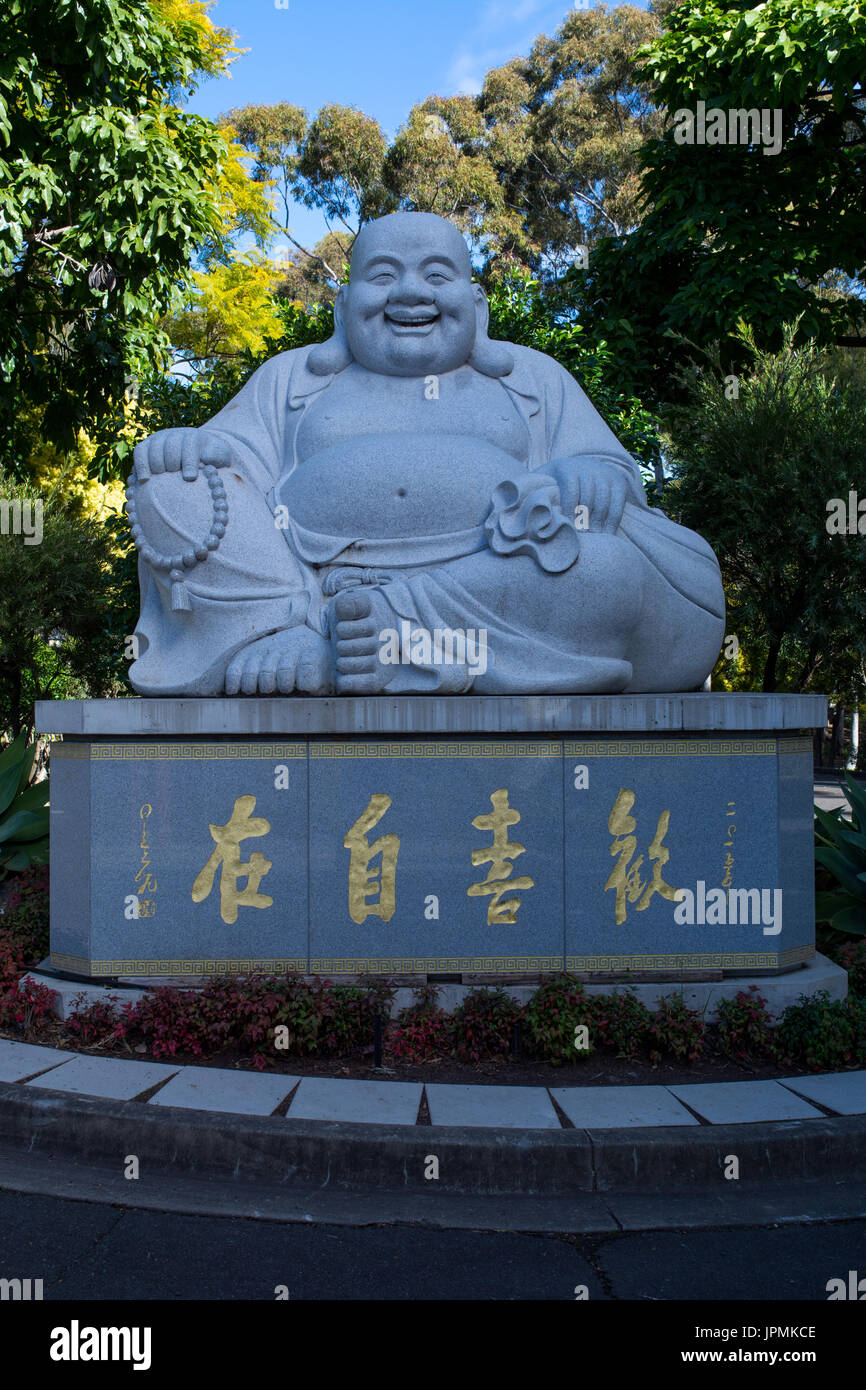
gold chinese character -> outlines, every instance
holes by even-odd
[[[509,898],[500,902],[514,866],[508,861],[525,852],[525,846],[508,840],[508,827],[517,824],[521,818],[520,813],[508,807],[508,790],[500,789],[491,794],[492,812],[476,816],[471,823],[477,830],[493,831],[493,843],[488,850],[480,849],[471,851],[471,861],[474,867],[488,862],[490,866],[486,877],[482,882],[471,885],[466,891],[469,896],[491,896],[487,914],[487,925],[515,924],[517,912],[521,904],[521,898]],[[527,876],[512,879],[507,885],[507,890],[526,890],[534,886],[534,880]]]
[[[227,924],[236,922],[238,906],[249,906],[263,909],[273,904],[273,898],[257,892],[261,881],[273,865],[259,852],[252,853],[248,862],[241,862],[239,845],[244,839],[269,833],[271,826],[265,818],[251,816],[257,802],[255,796],[247,795],[236,798],[230,821],[224,826],[209,825],[210,833],[217,847],[194,881],[191,895],[194,902],[201,902],[210,894],[217,867],[222,866],[220,884],[221,916]],[[241,891],[238,887],[238,880],[247,878],[247,886]]]
[[[370,844],[366,835],[376,825],[392,804],[390,797],[385,794],[372,794],[365,809],[344,837],[344,847],[350,851],[348,882],[349,914],[356,924],[362,924],[368,916],[377,915],[387,923],[394,915],[396,903],[396,870],[400,841],[396,834],[385,834]],[[380,868],[371,869],[372,862],[377,855],[382,855]],[[379,899],[371,904],[367,900],[371,894],[378,891]]]
[[[621,789],[616,799],[608,820],[608,829],[615,838],[610,847],[610,855],[618,855],[618,861],[606,882],[604,892],[615,887],[615,922],[620,926],[627,916],[626,902],[637,902],[637,910],[646,910],[655,892],[672,901],[676,901],[676,890],[661,878],[663,868],[670,858],[670,853],[663,841],[669,825],[670,811],[665,809],[659,816],[654,837],[648,849],[650,859],[654,864],[652,876],[648,884],[640,876],[643,854],[630,864],[637,846],[635,834],[636,822],[630,814],[636,795],[632,790]]]

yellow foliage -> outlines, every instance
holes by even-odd
[[[215,184],[225,231],[228,236],[238,229],[251,232],[258,241],[267,243],[273,238],[273,228],[270,216],[273,202],[270,192],[274,185],[273,180],[260,183],[253,180],[242,161],[247,155],[241,144],[231,140],[231,129],[227,127],[221,132],[229,142],[227,155],[223,161]]]
[[[123,509],[125,500],[125,482],[118,480],[102,482],[90,475],[97,448],[95,443],[84,429],[79,429],[75,448],[65,452],[57,449],[55,445],[45,442],[33,451],[28,460],[28,471],[34,487],[47,499],[59,497],[64,507],[75,515],[104,520]],[[118,431],[118,437],[136,443],[149,433],[147,420],[151,412],[145,410],[130,396],[123,403],[124,422]]]
[[[204,55],[202,70],[212,76],[226,75],[229,64],[246,51],[236,46],[235,41],[237,35],[229,29],[215,27],[207,12],[213,7],[215,0],[149,0],[150,5],[174,31],[194,29],[198,42],[198,46]]]
[[[283,329],[273,301],[273,290],[281,274],[281,267],[256,253],[249,253],[227,265],[217,264],[207,271],[193,273],[193,296],[182,313],[175,316],[166,326],[173,345],[179,352],[199,362],[219,357],[232,357],[246,349],[255,354],[265,350],[269,341],[279,338]]]

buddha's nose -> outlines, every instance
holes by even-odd
[[[393,302],[408,305],[431,304],[435,301],[429,286],[423,281],[415,277],[404,277],[395,288],[392,297]]]

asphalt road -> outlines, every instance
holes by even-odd
[[[203,1217],[127,1209],[0,1191],[0,1278],[43,1278],[45,1300],[275,1300],[277,1286],[286,1286],[290,1300],[435,1300],[574,1301],[576,1286],[586,1285],[590,1300],[827,1301],[826,1282],[855,1270],[866,1276],[866,1221],[707,1230],[628,1233],[587,1237],[442,1230],[405,1226],[285,1225],[237,1218]]]

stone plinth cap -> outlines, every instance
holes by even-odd
[[[75,737],[150,737],[169,738],[338,735],[505,735],[656,734],[698,732],[812,731],[827,724],[827,700],[823,695],[697,692],[680,694],[525,696],[380,696],[368,698],[245,697],[227,698],[130,698],[42,701],[36,702],[36,731]]]

